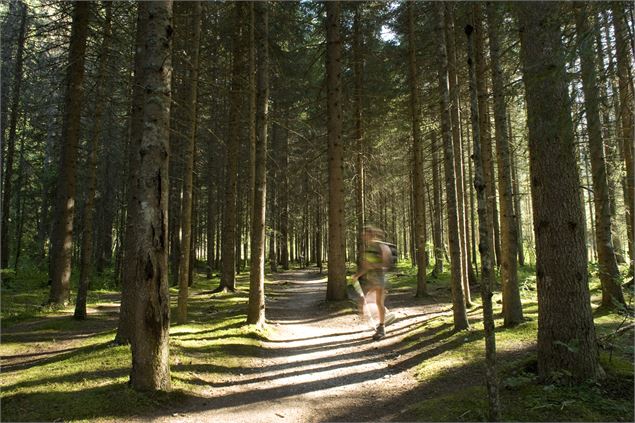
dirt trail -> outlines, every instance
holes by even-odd
[[[326,283],[324,277],[311,271],[282,273],[268,294],[267,310],[268,322],[274,329],[269,341],[265,342],[262,356],[251,363],[251,372],[238,375],[219,384],[211,384],[206,391],[208,397],[196,401],[181,410],[171,410],[169,415],[155,417],[153,421],[269,422],[300,422],[389,420],[397,418],[418,385],[410,371],[419,358],[420,349],[401,348],[399,355],[395,348],[407,336],[412,328],[431,318],[448,312],[447,304],[436,304],[432,299],[415,303],[411,293],[391,294],[386,304],[396,315],[396,321],[387,327],[387,338],[377,342],[371,340],[373,330],[347,310],[336,310],[324,302]]]

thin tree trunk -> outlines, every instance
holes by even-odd
[[[493,237],[493,242],[495,254],[495,263],[499,266],[501,255],[500,246],[498,240],[496,194],[494,167],[492,153],[492,148],[491,127],[487,100],[489,96],[487,88],[487,67],[485,55],[485,35],[482,12],[482,5],[479,3],[473,3],[474,22],[475,30],[474,36],[475,44],[475,60],[479,106],[479,133],[484,164],[484,176],[488,199],[488,217],[491,230],[487,232]]]
[[[363,43],[360,27],[362,18],[363,3],[357,3],[356,6],[353,27],[353,64],[355,88],[354,93],[355,136],[356,140],[355,164],[356,180],[356,214],[357,230],[356,245],[357,253],[356,262],[359,267],[361,264],[363,249],[363,229],[365,222],[364,207],[364,144],[362,112],[363,108],[362,104],[363,76],[364,61],[362,49]]]
[[[604,152],[604,143],[602,137],[599,104],[595,54],[593,50],[594,46],[590,37],[591,27],[589,20],[588,5],[580,3],[575,3],[576,25],[582,77],[591,160],[595,214],[596,218],[595,233],[599,267],[599,273],[602,289],[602,305],[606,307],[614,307],[618,304],[625,305],[624,297],[619,283],[620,275],[613,246],[612,235],[612,229],[607,170]]]
[[[608,92],[610,88],[613,93],[617,92],[614,82],[614,72],[613,59],[609,46],[607,55],[608,65],[606,71],[601,71],[604,77],[599,83],[599,97],[602,119],[602,137],[605,144],[605,160],[607,168],[607,178],[611,219],[613,232],[612,237],[614,250],[618,264],[625,264],[625,260],[621,240],[619,236],[618,227],[622,225],[622,221],[618,220],[617,206],[618,180],[622,167],[620,156],[621,151],[617,137],[617,128],[613,128],[610,115],[611,107]],[[605,59],[602,37],[602,26],[598,15],[593,28],[595,37],[597,56],[597,63],[604,67]],[[604,29],[609,30],[608,18],[605,9],[600,13],[605,23]]]
[[[243,65],[242,61],[243,51],[242,44],[244,36],[243,24],[244,20],[245,6],[237,1],[234,5],[235,11],[235,32],[233,41],[232,78],[230,91],[229,122],[229,138],[227,144],[226,179],[224,219],[221,248],[221,261],[222,265],[220,285],[214,292],[227,291],[235,291],[237,215],[237,181],[240,132],[240,121],[241,89]]]
[[[450,100],[450,109],[452,132],[452,138],[454,158],[456,193],[456,200],[459,236],[461,264],[462,268],[461,279],[464,292],[464,299],[467,307],[471,307],[471,297],[468,274],[469,263],[467,246],[466,217],[464,201],[463,170],[463,158],[459,119],[459,89],[457,77],[456,53],[454,31],[454,23],[453,4],[444,1],[445,7],[445,21],[446,43],[448,62],[448,73]]]
[[[54,219],[51,243],[51,266],[50,275],[51,287],[49,299],[49,303],[65,304],[69,301],[70,291],[71,260],[73,240],[73,221],[75,206],[77,155],[80,136],[80,121],[83,97],[84,65],[89,16],[89,3],[78,2],[74,3],[69,55],[69,62],[74,65],[68,67],[64,117],[62,128],[62,138],[63,142],[57,184]]]
[[[502,21],[499,15],[500,11],[494,3],[488,2],[487,7],[493,87],[495,114],[496,144],[498,168],[498,181],[500,197],[501,223],[501,255],[500,259],[504,325],[509,327],[521,323],[524,319],[518,282],[517,265],[517,229],[516,218],[514,214],[511,165],[504,89],[505,83],[502,69],[500,51],[499,30],[502,26]]]
[[[342,300],[346,298],[345,235],[344,205],[343,158],[342,131],[341,72],[340,1],[326,2],[327,20],[327,43],[326,66],[327,90],[328,171],[329,202],[328,235],[328,278],[326,300]]]
[[[135,282],[134,275],[128,271],[135,264],[135,246],[130,240],[136,237],[136,232],[135,222],[139,220],[138,215],[141,211],[139,207],[140,199],[137,184],[140,158],[138,156],[141,147],[143,126],[144,88],[145,39],[147,31],[147,22],[148,14],[143,12],[139,4],[136,25],[134,75],[132,88],[129,146],[128,176],[125,209],[127,213],[125,224],[122,267],[122,288],[118,327],[114,343],[121,345],[131,343],[134,335],[135,293]]]
[[[191,247],[193,243],[192,225],[194,160],[196,129],[198,81],[199,53],[201,34],[201,22],[202,6],[200,1],[185,2],[187,16],[188,27],[187,47],[184,51],[185,57],[186,74],[188,77],[185,82],[183,101],[184,113],[184,125],[186,130],[184,150],[183,193],[181,205],[181,222],[180,226],[182,230],[178,281],[179,289],[177,311],[177,324],[184,324],[187,320],[187,307],[191,257]]]
[[[632,58],[628,43],[627,25],[625,21],[625,14],[623,9],[627,3],[616,2],[612,3],[613,21],[616,44],[620,111],[621,125],[621,141],[626,169],[625,195],[627,228],[629,245],[630,267],[631,275],[635,269],[635,246],[633,221],[635,217],[635,165],[634,161],[635,153],[634,114],[633,104],[635,92],[633,84],[632,65]]]
[[[436,131],[431,134],[432,162],[432,179],[434,204],[433,223],[434,221],[433,230],[434,252],[435,263],[432,276],[437,277],[443,272],[443,246],[442,223],[441,186],[439,163],[439,155],[438,150],[440,147],[437,140],[437,134]]]
[[[594,195],[591,190],[592,184],[590,174],[591,174],[590,165],[589,152],[585,150],[583,159],[585,179],[585,187],[581,189],[581,196],[583,200],[583,205],[584,207],[588,206],[590,228],[587,232],[587,238],[590,248],[590,261],[597,261],[597,249],[595,233],[596,233],[595,226],[595,216],[593,208],[594,199]]]
[[[257,51],[257,93],[256,116],[256,135],[255,180],[253,204],[253,214],[251,236],[250,285],[247,323],[259,326],[264,323],[265,315],[264,276],[265,248],[266,196],[266,173],[269,85],[269,62],[268,49],[269,37],[268,14],[269,2],[258,2],[254,6],[258,42]]]
[[[514,151],[510,151],[510,163],[512,175],[513,200],[515,217],[517,228],[516,230],[517,236],[518,263],[521,267],[525,265],[525,261],[523,239],[522,212],[521,203],[521,194],[519,188],[517,164],[515,159],[518,148],[517,146]],[[511,116],[512,115],[508,114],[507,123],[508,121],[508,139],[510,144],[513,144],[513,138]]]
[[[462,265],[457,207],[456,177],[454,171],[454,158],[451,127],[450,102],[448,75],[448,66],[444,24],[444,3],[435,3],[437,26],[436,30],[438,54],[439,60],[438,67],[439,94],[441,99],[441,121],[445,160],[444,161],[446,189],[449,243],[450,249],[451,281],[454,327],[457,331],[469,328],[463,290],[463,269]]]
[[[15,234],[16,242],[14,266],[14,272],[17,274],[19,266],[19,261],[21,253],[25,213],[26,196],[23,192],[24,188],[24,176],[26,163],[25,154],[25,134],[23,133],[20,139],[20,145],[19,164],[16,185],[16,218],[17,222]],[[22,125],[24,125],[27,115],[23,114]]]
[[[282,141],[282,149],[281,153],[282,157],[281,169],[282,175],[282,180],[280,212],[281,213],[280,224],[281,263],[284,270],[289,270],[289,253],[288,249],[289,241],[289,125],[288,116],[287,117],[284,130],[284,135]],[[288,115],[289,111],[285,111]]]
[[[472,35],[474,28],[467,24],[465,31],[467,36],[470,95],[471,99],[471,116],[473,132],[473,153],[475,174],[474,183],[477,195],[479,222],[479,250],[481,257],[481,272],[482,277],[480,285],[483,308],[483,315],[486,349],[486,380],[489,408],[489,421],[500,421],[500,409],[496,363],[495,329],[492,306],[492,290],[494,283],[494,266],[492,254],[493,250],[492,239],[488,233],[489,229],[487,213],[487,199],[485,183],[483,175],[484,164],[481,153],[478,107],[478,97],[476,76],[474,62],[474,41]]]
[[[83,212],[83,222],[84,230],[82,238],[79,284],[74,314],[74,318],[82,320],[86,318],[86,301],[92,275],[93,241],[94,212],[97,172],[97,154],[100,147],[100,138],[102,134],[102,120],[105,101],[104,90],[109,54],[112,33],[111,29],[112,11],[112,2],[104,2],[106,14],[103,26],[103,37],[100,51],[95,100],[95,108],[93,120],[94,124],[88,161],[88,175],[87,194]]]
[[[12,192],[13,165],[16,137],[17,122],[19,117],[19,108],[20,108],[23,60],[27,22],[27,7],[22,2],[21,7],[21,19],[15,63],[15,67],[14,82],[12,90],[11,112],[9,124],[8,146],[6,155],[3,159],[6,167],[4,174],[2,205],[2,217],[0,239],[0,268],[7,268],[9,264],[10,248],[9,235],[10,208]],[[0,130],[4,132],[4,126]]]
[[[541,379],[548,379],[556,372],[570,374],[573,380],[582,381],[596,378],[600,372],[596,339],[591,310],[581,204],[579,194],[579,178],[574,147],[574,139],[560,26],[560,4],[543,2],[539,8],[532,3],[518,3],[515,5],[520,25],[521,51],[527,106],[533,215],[537,261],[536,266],[538,301],[540,311],[538,319],[538,372]]]
[[[408,40],[410,107],[412,130],[413,151],[412,189],[414,201],[415,241],[417,268],[417,285],[416,296],[421,297],[427,295],[425,250],[426,246],[425,231],[424,227],[425,223],[424,214],[425,210],[424,197],[423,159],[420,118],[421,114],[419,98],[419,89],[415,51],[414,13],[412,2],[407,2],[408,24]]]
[[[130,382],[133,389],[143,391],[168,391],[171,387],[169,365],[169,331],[170,309],[168,282],[167,219],[169,195],[168,175],[170,112],[172,25],[172,1],[140,3],[139,13],[145,15],[141,20],[147,19],[143,60],[143,125],[140,148],[134,155],[138,160],[138,172],[135,180],[139,203],[136,207],[143,207],[143,212],[133,214],[135,230],[127,241],[133,244],[134,255],[131,267],[126,270],[135,282],[134,321],[134,335],[132,339],[132,366]]]

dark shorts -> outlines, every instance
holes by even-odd
[[[386,278],[384,273],[376,272],[378,273],[373,272],[369,272],[360,282],[361,286],[365,293],[371,290],[378,289],[386,289]]]

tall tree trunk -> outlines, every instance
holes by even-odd
[[[474,62],[474,41],[472,35],[474,28],[469,25],[464,28],[467,36],[470,96],[471,102],[471,117],[473,132],[473,152],[475,174],[474,181],[474,186],[477,192],[477,197],[479,221],[479,250],[481,258],[481,271],[482,279],[480,284],[483,309],[483,315],[486,349],[486,379],[489,407],[489,421],[500,421],[500,410],[496,364],[495,329],[492,306],[492,290],[494,283],[494,266],[492,254],[493,250],[492,239],[488,233],[489,229],[487,213],[487,199],[485,183],[483,176],[484,165],[481,153],[478,107],[478,97],[476,76]]]
[[[416,297],[427,296],[425,249],[426,247],[425,231],[424,227],[425,223],[424,214],[425,209],[424,198],[423,157],[420,123],[421,112],[419,98],[419,90],[415,49],[414,13],[412,2],[407,2],[408,24],[408,51],[409,71],[410,105],[411,121],[412,125],[413,157],[412,186],[414,201],[414,213],[416,245],[417,275],[417,284]]]
[[[266,174],[269,84],[269,56],[268,49],[269,37],[268,14],[269,2],[257,2],[254,6],[258,44],[257,49],[257,93],[256,116],[256,146],[253,209],[251,236],[250,285],[247,323],[259,326],[264,323],[265,315],[264,280],[266,203]]]
[[[464,291],[464,298],[467,307],[471,307],[471,297],[468,274],[469,263],[467,246],[466,217],[464,201],[464,194],[463,157],[459,118],[459,89],[457,77],[456,53],[454,31],[454,22],[453,5],[448,2],[444,2],[445,6],[445,23],[446,43],[448,62],[448,73],[450,100],[450,111],[452,131],[452,138],[454,158],[456,189],[456,204],[458,208],[457,214],[459,229],[459,239],[461,251],[462,280],[462,284]]]
[[[487,232],[493,237],[493,242],[495,254],[495,264],[500,265],[501,251],[498,236],[498,214],[496,202],[496,189],[492,151],[491,127],[488,108],[487,71],[485,38],[484,24],[482,10],[482,5],[479,3],[473,3],[474,22],[475,60],[479,106],[479,123],[481,150],[484,163],[484,176],[488,199],[488,217],[491,230]]]
[[[277,242],[278,224],[278,184],[279,176],[277,158],[279,147],[279,125],[272,123],[271,133],[271,137],[269,146],[271,153],[269,154],[268,177],[267,185],[269,206],[268,205],[269,215],[269,226],[270,230],[268,255],[270,271],[273,273],[277,273],[277,254],[279,247]],[[275,109],[270,113],[273,115],[272,120],[276,120]]]
[[[221,277],[219,286],[214,292],[227,291],[235,291],[237,212],[237,185],[238,161],[240,134],[240,120],[241,90],[243,63],[243,51],[242,44],[244,36],[244,30],[243,26],[245,6],[237,1],[234,5],[235,11],[235,32],[233,40],[232,77],[230,91],[229,122],[229,138],[227,144],[227,150],[225,198],[224,218],[221,247]]]
[[[6,167],[4,175],[2,205],[2,221],[0,227],[0,268],[7,268],[9,264],[10,248],[9,235],[10,208],[12,192],[13,165],[16,137],[17,122],[19,115],[22,75],[23,60],[27,22],[27,9],[26,4],[21,3],[21,19],[15,63],[15,67],[14,82],[12,90],[11,112],[9,125],[9,129],[7,153],[3,159]],[[3,126],[0,131],[5,131]]]
[[[88,179],[86,200],[83,212],[83,222],[84,230],[82,238],[79,284],[74,315],[75,319],[85,319],[87,295],[92,275],[94,208],[96,190],[97,168],[97,154],[100,147],[100,139],[102,135],[102,120],[105,101],[104,90],[109,54],[112,32],[111,33],[112,2],[104,2],[106,14],[103,26],[103,37],[100,49],[99,64],[95,97],[94,126],[90,146],[90,151],[88,161]]]
[[[249,215],[250,224],[253,218],[254,207],[253,203],[255,184],[257,137],[256,128],[257,110],[256,51],[255,14],[255,1],[250,1],[248,5],[249,11],[248,46],[248,101],[249,161],[249,195],[248,202],[250,206]]]
[[[133,244],[134,257],[131,261],[132,266],[125,271],[133,277],[135,293],[134,334],[132,338],[132,366],[130,382],[133,389],[144,391],[168,391],[171,387],[169,365],[169,332],[170,306],[168,284],[167,218],[169,195],[168,183],[170,90],[172,33],[172,2],[168,1],[140,3],[139,13],[145,15],[141,20],[147,19],[143,60],[143,126],[139,150],[134,153],[138,161],[138,170],[135,183],[139,202],[136,206],[144,210],[133,215],[135,230],[127,241]]]
[[[516,3],[516,8],[520,26],[523,78],[526,92],[529,135],[530,167],[537,263],[536,267],[539,314],[538,327],[538,370],[541,378],[548,379],[555,372],[567,371],[573,380],[582,381],[595,378],[599,372],[597,344],[591,310],[581,204],[578,190],[579,181],[565,66],[564,49],[562,44],[559,17],[561,12],[559,3],[543,3],[538,7],[532,3]]]
[[[69,301],[70,289],[71,261],[73,238],[73,221],[75,206],[77,155],[80,136],[80,123],[83,95],[84,69],[85,54],[89,15],[90,3],[79,2],[74,3],[69,55],[69,62],[74,66],[68,66],[64,116],[62,127],[62,147],[56,194],[54,220],[52,231],[51,260],[50,276],[51,286],[49,303],[65,304]]]
[[[289,270],[289,253],[288,249],[289,237],[289,122],[287,117],[284,130],[284,135],[282,139],[282,149],[281,153],[282,157],[281,168],[281,186],[280,223],[280,238],[281,262],[284,270]],[[290,112],[286,111],[287,115]]]
[[[635,155],[634,116],[633,104],[635,92],[633,84],[632,63],[632,58],[628,43],[627,27],[624,10],[626,3],[614,2],[612,6],[614,31],[615,35],[618,77],[620,113],[621,123],[621,140],[626,168],[625,199],[626,207],[626,217],[629,246],[630,266],[631,275],[635,269],[635,246],[633,221],[635,217],[635,166],[634,159]]]
[[[365,224],[364,205],[365,200],[364,185],[364,145],[362,111],[363,109],[362,100],[364,59],[362,50],[363,46],[363,37],[360,30],[362,17],[363,3],[357,3],[356,6],[353,27],[353,64],[355,88],[354,93],[355,136],[356,140],[355,164],[356,180],[356,211],[357,233],[356,242],[357,256],[356,261],[358,266],[361,266],[363,250],[363,228]]]
[[[207,279],[211,279],[213,270],[215,269],[214,261],[216,257],[214,253],[214,241],[216,237],[216,215],[218,214],[216,206],[216,198],[214,195],[214,187],[212,186],[216,173],[214,167],[215,162],[214,160],[213,147],[214,143],[213,138],[210,137],[208,141],[207,166],[207,222],[205,227],[207,239],[207,255],[206,259],[207,265]]]
[[[19,3],[15,0],[8,3],[8,10],[4,17],[0,31],[2,35],[3,41],[0,47],[1,51],[1,57],[0,94],[0,150],[2,151],[3,163],[0,167],[1,176],[0,180],[4,180],[4,166],[6,161],[4,154],[4,148],[6,144],[6,131],[9,107],[8,108],[11,89],[10,84],[12,57],[14,44],[8,41],[16,38],[16,27],[17,19],[15,19],[17,12],[16,10]],[[5,240],[2,240],[3,245]]]
[[[135,275],[128,271],[134,265],[136,258],[135,246],[130,240],[135,239],[136,223],[141,218],[137,216],[141,211],[139,207],[140,200],[137,183],[139,171],[138,165],[141,160],[138,156],[141,146],[143,126],[144,90],[145,39],[147,31],[147,23],[148,14],[142,11],[141,3],[138,7],[136,27],[135,46],[134,79],[133,77],[128,147],[128,171],[126,199],[126,205],[125,209],[127,213],[125,224],[122,267],[122,288],[118,327],[114,342],[121,345],[131,343],[134,334],[135,294]]]
[[[605,148],[605,157],[610,209],[613,233],[612,237],[614,250],[618,264],[624,264],[625,260],[621,240],[617,228],[624,223],[618,219],[617,206],[618,181],[622,166],[620,155],[619,140],[616,135],[618,129],[613,127],[611,120],[611,98],[608,93],[610,88],[613,93],[618,92],[614,82],[614,75],[613,56],[609,47],[607,56],[608,64],[605,77],[599,81],[599,95],[602,123],[602,136]],[[605,66],[604,44],[602,38],[602,24],[598,16],[593,27],[596,45],[597,63]],[[605,23],[604,29],[608,31],[609,25],[605,7],[600,15]],[[609,39],[607,36],[607,45]]]
[[[327,300],[342,300],[346,298],[345,237],[344,205],[343,158],[342,131],[341,72],[340,1],[326,2],[327,20],[327,43],[326,66],[327,88],[327,121],[328,143],[328,178],[329,196],[328,265]]]
[[[444,253],[442,229],[442,211],[441,198],[442,192],[439,164],[439,154],[438,149],[441,148],[437,140],[437,133],[433,132],[431,136],[432,160],[432,171],[434,207],[433,220],[433,235],[435,266],[434,264],[433,275],[436,277],[443,272],[443,259]]]
[[[457,331],[469,328],[463,290],[463,269],[461,257],[461,248],[459,232],[456,183],[456,176],[454,170],[454,157],[452,140],[449,83],[448,78],[448,66],[445,36],[444,3],[435,3],[437,27],[436,31],[438,54],[439,59],[438,68],[439,94],[441,99],[441,121],[444,150],[444,161],[446,188],[446,196],[450,253],[451,281],[454,327]]]
[[[505,326],[514,326],[524,321],[517,274],[517,229],[516,218],[514,214],[511,165],[507,123],[507,115],[504,91],[505,82],[501,62],[501,51],[498,31],[502,26],[499,7],[491,2],[487,2],[487,14],[489,34],[495,116],[496,142],[498,169],[498,180],[500,199],[501,221],[501,255],[500,259],[501,267],[501,277],[503,304],[503,314]]]
[[[522,212],[521,203],[521,195],[519,187],[517,164],[515,159],[518,148],[517,146],[514,151],[510,151],[510,163],[512,176],[513,199],[516,228],[516,235],[518,258],[518,263],[521,267],[525,265],[525,261],[523,239]],[[508,112],[507,123],[508,121],[508,139],[510,144],[513,144],[513,138],[511,116]]]
[[[591,163],[595,212],[596,220],[595,233],[599,267],[599,273],[602,289],[602,305],[606,307],[613,307],[618,304],[625,305],[624,297],[619,283],[620,275],[612,243],[611,215],[607,177],[607,170],[604,152],[604,143],[602,137],[600,117],[596,65],[591,27],[589,20],[588,5],[581,3],[575,3],[576,26],[585,104]]]
[[[185,2],[188,18],[188,30],[189,28],[187,47],[184,52],[187,79],[185,83],[183,99],[184,111],[184,124],[186,131],[186,140],[184,144],[184,157],[183,190],[181,217],[181,226],[182,231],[179,266],[178,271],[179,288],[177,314],[177,324],[184,324],[187,320],[187,305],[191,255],[192,233],[193,178],[197,112],[197,105],[199,54],[201,34],[201,22],[202,6],[200,1]]]

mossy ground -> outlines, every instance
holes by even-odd
[[[170,331],[171,369],[173,391],[167,394],[150,394],[138,393],[128,387],[131,356],[129,346],[117,346],[112,343],[116,330],[116,313],[101,313],[102,307],[106,311],[117,293],[107,289],[92,291],[87,306],[94,311],[85,322],[72,319],[73,306],[57,310],[40,306],[49,294],[44,273],[20,272],[17,277],[10,279],[9,288],[2,287],[2,317],[3,329],[0,353],[3,359],[2,379],[0,383],[2,403],[1,421],[95,421],[101,419],[122,419],[128,416],[142,416],[184,401],[188,398],[204,395],[209,383],[226,378],[234,372],[239,374],[241,363],[255,355],[266,332],[245,325],[248,281],[245,276],[238,276],[238,293],[213,294],[209,292],[218,285],[218,279],[207,280],[198,274],[189,305],[189,324],[172,326]],[[176,288],[171,288],[174,314]]]
[[[614,337],[615,329],[633,322],[632,313],[605,310],[599,307],[601,290],[597,275],[592,274],[590,284],[597,335],[601,344],[600,361],[608,377],[602,381],[577,385],[562,383],[542,384],[537,382],[535,344],[538,323],[535,276],[533,267],[521,267],[519,273],[524,314],[527,321],[513,328],[504,328],[501,313],[501,295],[498,291],[493,297],[495,317],[502,420],[507,421],[633,421],[634,394],[633,389],[633,330]],[[441,389],[446,392],[410,406],[403,416],[410,420],[433,421],[482,421],[487,419],[487,398],[482,379],[484,364],[484,345],[480,295],[477,291],[472,293],[473,307],[467,312],[472,326],[469,331],[452,332],[452,316],[444,316],[413,332],[409,337],[411,343],[425,343],[432,340],[442,352],[435,355],[434,359],[422,361],[416,368],[416,375],[422,384],[432,384],[436,381],[443,382],[449,375],[464,372],[467,378],[459,384]],[[448,290],[448,273],[443,273],[439,278],[428,281],[433,295],[440,295],[439,291]],[[413,283],[414,273],[405,266],[400,272],[413,276],[392,279],[397,290]],[[469,380],[476,373],[469,368],[480,369],[479,381]],[[633,293],[627,290],[627,297],[632,305]],[[443,344],[452,345],[452,348],[442,348]]]

